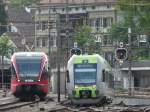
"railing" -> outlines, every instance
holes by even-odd
[[[10,83],[2,83],[4,84],[0,83],[0,90],[5,90],[3,91],[10,89]]]
[[[2,83],[4,84],[0,83],[0,97],[3,97],[1,96],[6,97],[8,92],[9,92],[10,88],[10,83]]]
[[[133,88],[129,88],[128,90],[126,89],[116,89],[115,92],[115,96],[132,96],[145,97],[150,97],[150,88],[143,88],[139,87],[135,87]]]

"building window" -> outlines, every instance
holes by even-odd
[[[57,42],[56,40],[57,36],[56,32],[51,32],[51,38],[50,43],[51,47],[56,47],[57,45],[56,41]]]
[[[92,5],[92,9],[95,9],[97,7],[93,6]]]
[[[65,8],[62,8],[62,11],[65,11]]]
[[[90,19],[90,25],[91,27],[95,27],[95,19]]]
[[[71,9],[73,8],[69,8],[69,11],[73,10]]]
[[[36,25],[36,29],[39,30],[41,30],[41,23],[39,21]]]
[[[56,35],[55,37],[54,35],[53,40],[53,47],[57,47]]]
[[[45,30],[48,29],[48,22],[46,21],[42,21],[41,25],[42,23],[42,26],[41,30]]]
[[[100,18],[97,18],[96,21],[95,25],[97,30],[99,30],[100,26]]]
[[[42,47],[46,47],[46,40],[47,42],[46,38],[42,38]]]
[[[37,47],[42,47],[42,45],[41,38],[37,38]]]
[[[112,26],[113,22],[113,17],[101,17],[103,18],[90,19],[90,26],[97,29],[98,31],[99,29],[100,28],[104,28]]]
[[[56,12],[56,8],[54,6],[53,11],[54,12]]]
[[[106,6],[107,8],[111,8],[111,4],[107,4]]]
[[[111,17],[106,17],[108,18],[103,18],[103,27],[108,27],[112,26],[113,22],[113,18]]]
[[[83,5],[82,10],[86,10],[86,7],[84,6]]]
[[[111,17],[109,18],[110,24],[111,27],[113,23],[113,17]]]
[[[103,18],[100,18],[100,28],[104,27],[103,26]]]
[[[46,21],[39,21],[36,25],[36,29],[39,30],[44,30],[48,29],[48,22]]]
[[[107,27],[107,18],[103,18],[103,26],[104,28]]]
[[[77,6],[75,9],[76,11],[80,9],[78,8]]]

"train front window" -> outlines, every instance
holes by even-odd
[[[96,76],[97,72],[96,68],[96,64],[90,64],[92,65],[89,64],[87,65],[75,65],[74,74],[74,80],[75,84],[80,84],[78,85],[83,84],[96,84]]]
[[[16,58],[16,63],[18,68],[18,72],[21,78],[22,77],[37,77],[39,74],[40,73],[41,59],[40,57],[33,58],[29,57],[31,58],[25,58],[21,57],[23,58]]]

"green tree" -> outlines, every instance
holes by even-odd
[[[95,43],[95,38],[92,34],[92,30],[90,26],[84,25],[82,26],[77,26],[75,30],[74,38],[74,42],[77,42],[78,43],[78,47],[82,49],[83,51],[87,49],[89,53],[91,53],[95,52],[95,46],[96,48]]]
[[[150,5],[149,0],[118,0],[118,5],[117,3],[116,9],[121,12],[122,12],[123,16],[123,20],[120,22],[119,20],[119,22],[112,26],[110,34],[111,34],[110,36],[113,40],[118,41],[123,41],[124,43],[128,43],[128,33],[127,29],[130,27],[132,31],[132,35],[131,33],[132,39],[132,46],[135,45],[137,46],[138,41],[137,38],[139,35],[144,34],[148,36],[150,39],[150,10]],[[140,54],[138,52],[144,56],[141,57],[148,57],[148,54],[146,53],[149,53],[147,49],[136,49],[136,53]],[[136,56],[138,56],[137,54]],[[138,60],[138,57],[137,58]]]
[[[118,10],[123,11],[123,12],[125,16],[124,16],[126,20],[124,21],[126,21],[126,25],[132,27],[134,27],[131,29],[134,29],[135,26],[137,28],[140,29],[140,33],[143,33],[148,35],[149,37],[150,35],[150,21],[149,23],[150,19],[150,5],[149,0],[127,0],[129,1],[125,0],[118,0],[117,9]],[[136,34],[138,31],[139,33],[139,30],[137,30]]]
[[[4,71],[3,73],[4,65],[4,56],[8,56],[11,52],[12,54],[13,49],[14,51],[14,46],[10,40],[8,36],[9,35],[3,34],[0,38],[0,56],[2,57],[2,61],[1,66],[2,64],[2,71],[1,69],[2,73],[2,87],[3,89],[4,79]]]
[[[20,7],[24,7],[28,6],[35,5],[38,3],[39,3],[40,0],[11,0],[10,4],[11,2],[11,6],[16,7],[14,8]]]
[[[5,31],[6,33],[6,27],[3,25],[6,25],[7,21],[6,18],[7,20],[7,15],[5,11],[5,6],[3,2],[3,0],[0,0],[0,35],[2,35]]]

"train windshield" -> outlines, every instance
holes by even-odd
[[[96,84],[96,76],[97,72],[96,67],[97,69],[96,64],[75,64],[74,67],[74,80],[75,84],[80,84],[78,85],[83,84]]]
[[[20,77],[37,77],[39,75],[41,63],[41,57],[33,57],[35,58],[31,57],[26,57],[28,58],[24,57],[16,57],[16,63],[18,68],[18,72]]]

